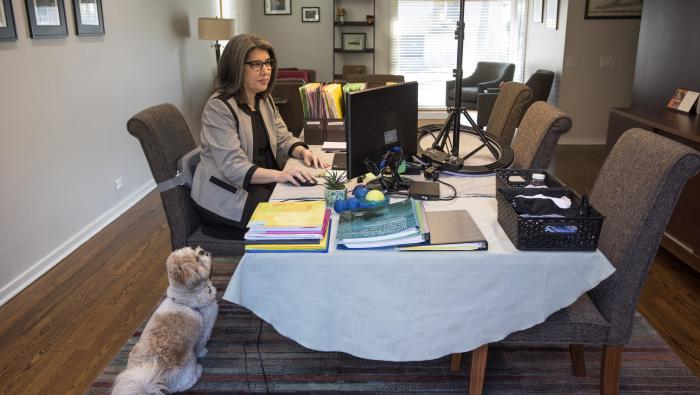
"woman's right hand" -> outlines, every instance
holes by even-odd
[[[279,177],[277,182],[288,182],[296,186],[300,186],[299,182],[294,178],[296,177],[310,182],[316,180],[313,176],[307,169],[303,168],[292,168],[279,171]]]

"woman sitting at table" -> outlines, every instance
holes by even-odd
[[[194,176],[191,194],[194,204],[202,219],[202,230],[208,236],[225,239],[242,239],[248,221],[258,203],[268,201],[275,183],[286,182],[299,186],[300,181],[313,181],[315,177],[305,168],[283,170],[288,156],[301,159],[307,167],[328,167],[328,163],[322,160],[303,143],[289,132],[276,107],[270,94],[277,72],[275,54],[269,42],[263,38],[252,34],[242,34],[233,37],[228,43],[219,61],[214,92],[205,105],[202,117],[201,142],[201,161],[198,165]]]

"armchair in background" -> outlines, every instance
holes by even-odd
[[[522,113],[524,115],[532,104],[537,101],[547,101],[549,96],[555,75],[552,71],[539,69],[533,74],[525,84],[533,90],[533,96],[531,102],[527,103]],[[476,122],[479,127],[485,126],[488,122],[491,115],[496,98],[501,88],[490,88],[484,93],[477,94],[477,118]]]
[[[462,90],[461,95],[462,105],[469,109],[473,110],[477,108],[477,97],[478,93],[486,91],[487,88],[498,88],[501,82],[513,80],[515,65],[511,63],[489,62],[478,62],[475,71],[469,76],[462,79]],[[454,106],[455,99],[454,94],[456,80],[446,81],[446,107]]]

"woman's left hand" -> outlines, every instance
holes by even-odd
[[[311,167],[320,168],[318,167],[327,168],[331,165],[322,159],[309,149],[305,149],[302,153],[302,158],[304,163],[307,167]]]

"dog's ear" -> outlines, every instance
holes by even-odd
[[[197,270],[198,266],[194,250],[189,248],[175,251],[171,253],[166,262],[166,266],[168,273],[170,279],[184,286],[188,287],[196,283],[200,280],[200,276]]]

